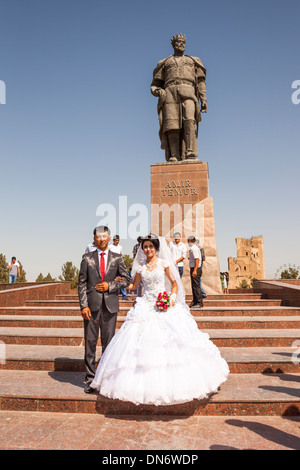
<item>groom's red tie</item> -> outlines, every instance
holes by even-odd
[[[101,258],[100,265],[100,272],[102,280],[102,281],[104,280],[105,270],[105,264],[104,255],[107,254],[103,252],[101,253],[100,254]]]

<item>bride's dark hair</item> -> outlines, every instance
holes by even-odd
[[[147,241],[151,241],[154,246],[157,252],[159,250],[160,244],[158,237],[154,234],[149,233],[145,238],[144,236],[142,239],[141,246],[143,250],[144,246],[144,243]]]

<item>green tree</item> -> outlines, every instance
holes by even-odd
[[[243,279],[240,283],[240,285],[236,287],[239,288],[246,289],[250,288],[250,287],[245,279]]]
[[[288,268],[281,272],[281,279],[298,279],[299,277],[299,270],[295,268],[291,267]]]
[[[49,282],[56,282],[56,278],[53,278],[50,274],[49,272],[44,278],[44,281]]]
[[[35,282],[56,282],[56,278],[52,278],[52,277],[49,272],[46,277],[42,275],[44,274],[40,273]]]
[[[0,283],[8,283],[9,279],[9,265],[6,259],[5,254],[4,256],[1,252],[0,257]]]
[[[71,288],[75,290],[78,286],[78,281],[79,269],[74,266],[73,266],[72,262],[68,261],[62,267],[62,274],[63,275],[59,276],[59,280],[63,281],[67,281],[71,282]]]
[[[123,257],[124,262],[127,270],[128,271],[131,266],[132,268],[133,261],[133,257],[132,259],[129,255],[125,254]]]
[[[15,282],[19,283],[22,283],[27,282],[26,275],[26,273],[21,262],[18,259],[17,263],[18,262],[20,270],[20,275],[17,276],[17,281]]]

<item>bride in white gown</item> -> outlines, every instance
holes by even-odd
[[[97,368],[94,380],[90,385],[93,389],[97,389],[102,396],[140,404],[169,405],[188,402],[194,399],[202,399],[217,391],[219,387],[227,378],[229,371],[226,361],[222,358],[218,349],[209,339],[209,335],[200,331],[186,304],[183,285],[164,238],[150,235],[143,240],[133,266],[132,275],[134,282],[127,287],[135,290],[142,280],[144,287],[144,297],[138,297],[135,306],[130,309],[122,326],[108,345]],[[171,306],[163,312],[156,307],[157,295],[166,291],[171,295]]]

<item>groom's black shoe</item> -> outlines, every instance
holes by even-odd
[[[190,306],[190,308],[203,308],[203,303],[191,303]]]
[[[90,394],[96,391],[95,390],[95,389],[90,386],[91,382],[90,382],[86,384],[84,390],[85,393]]]

